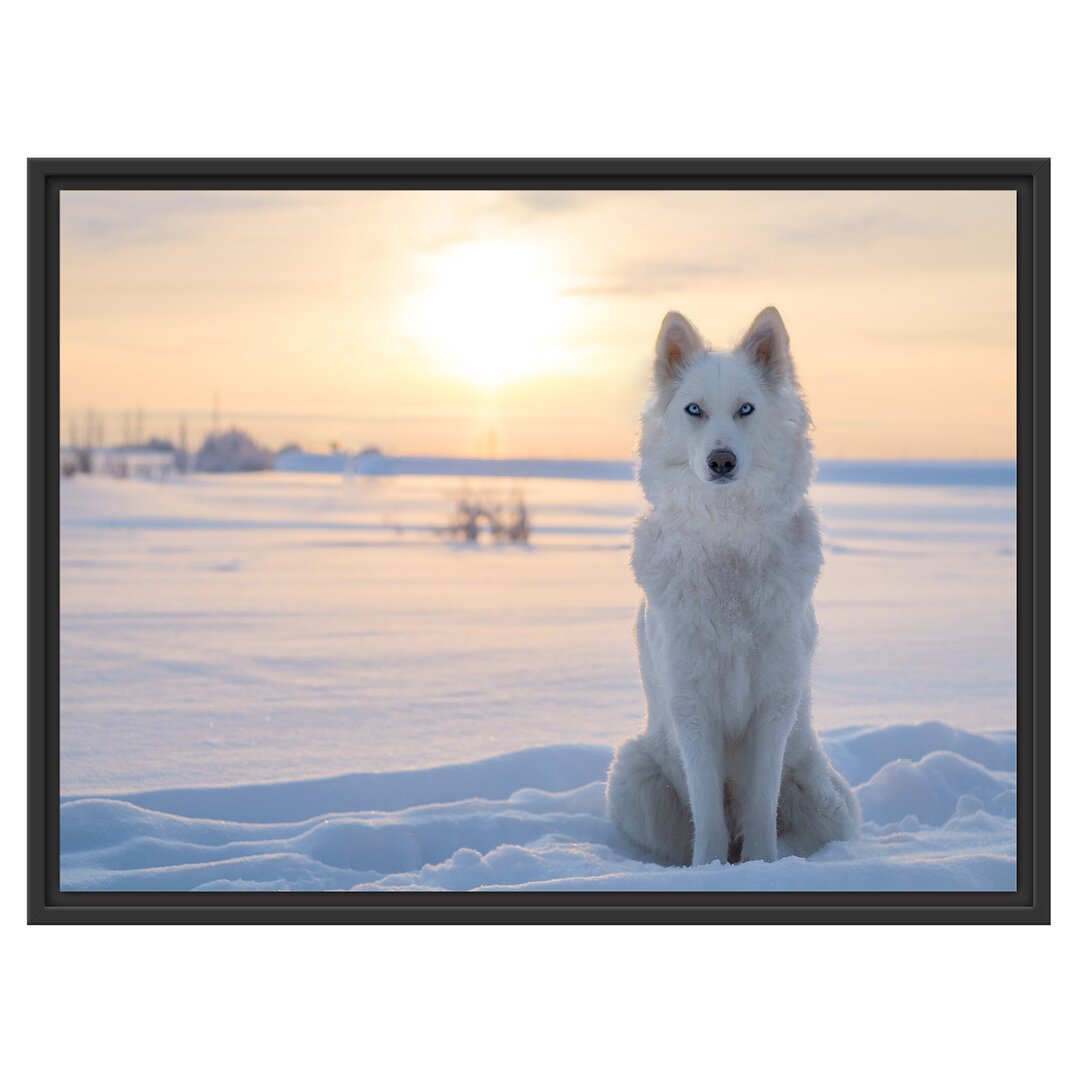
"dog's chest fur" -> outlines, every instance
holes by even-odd
[[[778,673],[785,672],[793,688],[805,677],[816,634],[811,595],[822,563],[817,517],[805,503],[795,515],[769,529],[716,528],[716,522],[653,510],[636,524],[632,561],[635,575],[646,596],[646,639],[654,670],[672,695],[684,693],[715,705],[727,731],[739,734],[768,693],[777,691]]]

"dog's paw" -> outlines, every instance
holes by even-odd
[[[774,862],[778,859],[777,839],[774,834],[772,837],[755,840],[751,838],[744,838],[742,843],[738,861],[742,863],[755,861]]]
[[[696,867],[714,864],[726,864],[729,860],[729,843],[727,837],[718,837],[711,841],[694,841],[692,866]]]

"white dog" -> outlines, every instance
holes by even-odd
[[[665,863],[679,865],[778,858],[778,836],[795,855],[810,855],[827,842],[852,837],[859,827],[859,808],[851,790],[829,762],[810,724],[810,668],[817,634],[812,595],[822,563],[819,521],[806,496],[813,469],[808,414],[792,364],[787,332],[776,309],[761,311],[739,345],[730,352],[710,351],[687,319],[672,312],[663,321],[656,349],[653,393],[641,419],[639,480],[652,509],[636,522],[631,565],[645,596],[638,613],[637,646],[647,708],[646,731],[619,748],[607,779],[609,817],[629,838]]]

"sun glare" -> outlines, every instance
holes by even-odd
[[[430,258],[425,288],[415,296],[412,313],[412,327],[434,359],[454,374],[482,388],[493,389],[512,381],[560,367],[559,342],[565,328],[565,300],[559,296],[556,278],[543,251],[536,246],[508,242],[478,241],[449,246]]]

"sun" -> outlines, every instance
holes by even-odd
[[[474,241],[445,247],[427,261],[425,287],[414,297],[410,319],[412,328],[434,360],[456,375],[481,388],[494,389],[517,380],[555,369],[561,362],[559,342],[566,328],[566,305],[546,251],[534,245],[499,241]]]

